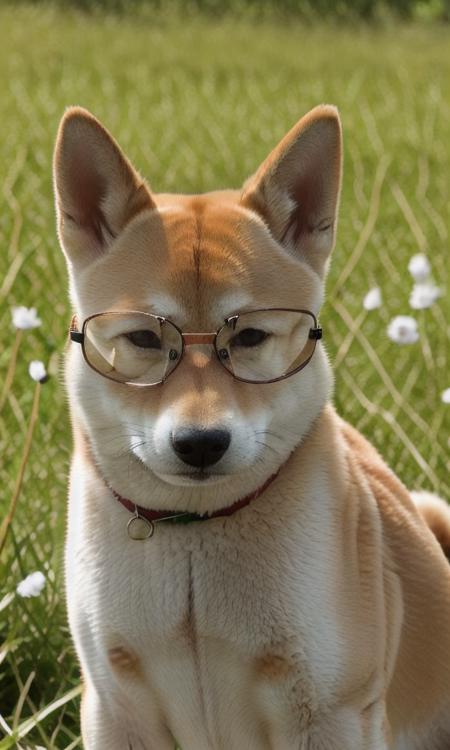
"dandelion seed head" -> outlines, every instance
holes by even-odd
[[[42,361],[35,360],[35,361],[30,362],[28,371],[30,376],[34,381],[39,382],[44,382],[47,378],[47,374],[46,369]]]
[[[442,402],[446,404],[450,404],[450,387],[449,387],[442,392],[441,397]]]
[[[404,344],[411,344],[417,342],[419,338],[419,334],[417,328],[417,321],[413,318],[409,316],[397,316],[391,320],[387,329],[387,336],[395,343],[403,345]]]
[[[411,257],[408,265],[408,269],[411,275],[415,281],[420,282],[425,281],[429,277],[431,270],[430,264],[427,257],[424,254],[420,253]]]
[[[382,299],[381,292],[379,287],[375,287],[370,290],[365,296],[363,302],[363,306],[366,310],[370,311],[376,309],[380,307],[382,303]]]
[[[410,296],[409,305],[414,309],[424,309],[429,307],[442,295],[442,290],[429,281],[424,283],[416,283]]]
[[[36,308],[28,308],[24,306],[12,307],[12,318],[14,327],[18,329],[30,329],[41,326],[41,321],[37,315]]]
[[[25,598],[37,596],[40,594],[45,585],[46,580],[44,575],[41,571],[37,571],[30,574],[23,580],[19,583],[16,589],[18,595]]]

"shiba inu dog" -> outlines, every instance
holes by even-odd
[[[321,105],[302,118],[240,190],[197,195],[155,195],[126,159],[116,142],[90,113],[77,107],[66,111],[56,143],[54,172],[59,238],[67,259],[74,312],[66,368],[75,446],[70,481],[69,526],[66,557],[67,593],[70,624],[83,672],[82,733],[86,750],[174,750],[175,742],[184,750],[442,750],[450,749],[450,566],[425,517],[445,546],[450,540],[450,512],[439,498],[417,498],[417,504],[370,444],[336,414],[330,402],[333,381],[318,323],[328,259],[333,248],[341,179],[341,128],[336,108]]]

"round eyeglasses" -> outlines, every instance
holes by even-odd
[[[317,340],[323,336],[314,313],[306,310],[283,308],[266,308],[236,314],[229,316],[215,333],[184,333],[169,319],[149,313],[134,311],[116,311],[99,313],[86,318],[79,332],[74,318],[69,332],[71,341],[81,344],[85,361],[97,373],[111,380],[129,385],[143,387],[161,384],[179,365],[186,347],[212,345],[219,362],[236,380],[254,384],[271,383],[284,379],[302,370],[312,358]]]

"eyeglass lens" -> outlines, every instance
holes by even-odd
[[[113,380],[144,385],[156,384],[164,380],[177,365],[182,353],[182,337],[177,328],[169,321],[144,313],[104,313],[88,320],[85,330],[85,355],[88,362],[95,370]]]
[[[216,341],[216,350],[223,365],[236,377],[253,382],[265,382],[287,376],[299,368],[311,355],[314,350],[315,342],[309,338],[309,332],[314,323],[313,317],[306,313],[281,310],[268,310],[243,313],[219,330]]]
[[[131,312],[101,313],[89,319],[85,325],[84,352],[87,362],[99,373],[118,382],[146,385],[157,384],[166,379],[179,363],[183,349],[182,335],[176,326],[169,321],[151,314]],[[261,310],[236,315],[220,328],[216,336],[215,349],[220,362],[234,377],[252,382],[265,382],[285,377],[297,370],[311,358],[316,342],[308,337],[314,322],[313,316],[305,312],[280,310]]]

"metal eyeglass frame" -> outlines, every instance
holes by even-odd
[[[176,370],[183,358],[186,346],[211,344],[218,360],[222,366],[235,380],[252,384],[268,384],[283,380],[299,372],[307,366],[315,351],[317,341],[323,338],[323,329],[319,326],[316,316],[309,310],[290,308],[278,308],[259,308],[241,313],[237,313],[225,318],[223,323],[216,332],[204,333],[185,333],[172,321],[168,318],[143,311],[129,310],[112,311],[93,314],[84,320],[81,331],[78,330],[76,316],[72,318],[69,334],[70,341],[81,344],[84,360],[91,369],[107,379],[119,384],[142,388],[163,384],[172,373]],[[181,352],[178,357],[178,361],[165,377],[153,383],[146,384],[121,381],[111,377],[95,368],[86,355],[85,346],[85,333],[87,325],[91,320],[105,315],[115,315],[121,315],[132,314],[147,315],[158,320],[162,324],[167,322],[177,330],[180,336],[181,344]],[[254,380],[238,377],[225,365],[217,347],[217,338],[224,328],[231,326],[235,329],[240,316],[259,312],[294,312],[309,315],[313,321],[313,325],[309,331],[308,340],[314,340],[314,345],[310,354],[305,361],[292,371],[281,376],[267,380]]]

